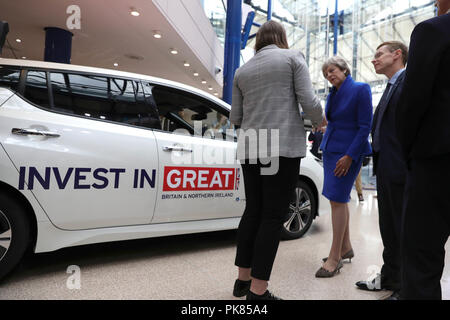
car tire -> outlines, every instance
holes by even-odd
[[[6,276],[20,261],[29,245],[30,235],[30,224],[27,218],[26,211],[17,200],[6,194],[0,192],[0,280]]]
[[[309,230],[315,217],[317,209],[317,202],[315,196],[310,187],[307,183],[299,178],[296,185],[295,192],[289,206],[289,211],[283,226],[281,238],[284,240],[291,240],[300,238]]]

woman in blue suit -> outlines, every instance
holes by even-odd
[[[322,67],[323,75],[333,86],[328,97],[325,111],[328,124],[320,147],[323,152],[324,180],[323,195],[330,200],[332,211],[333,241],[328,258],[323,259],[325,264],[316,272],[316,277],[333,277],[342,266],[342,259],[350,259],[354,256],[349,234],[349,211],[347,203],[349,202],[351,189],[360,170],[364,156],[372,153],[368,138],[371,129],[373,112],[371,90],[368,84],[356,82],[352,79],[349,68],[344,59],[335,56],[329,59]]]

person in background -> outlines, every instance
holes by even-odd
[[[215,131],[216,130],[221,133],[225,133],[226,131],[227,130],[231,128],[231,126],[230,122],[226,116],[221,114],[217,112],[216,114],[216,118],[218,118],[213,122],[212,127]]]
[[[442,299],[442,295],[440,282],[445,264],[445,245],[450,234],[450,201],[448,184],[450,180],[450,103],[450,0],[439,0],[436,2],[439,16],[425,21],[416,26],[411,36],[409,59],[406,71],[403,90],[396,114],[396,124],[398,136],[408,170],[404,200],[401,245],[402,258],[401,299]],[[433,132],[433,139],[430,139],[430,132]]]
[[[323,133],[319,130],[312,130],[308,136],[308,141],[312,142],[311,153],[319,159],[322,159],[322,154],[319,148],[320,148],[320,145],[323,138]]]
[[[279,135],[277,159],[272,158],[271,162],[278,161],[279,170],[273,175],[262,174],[267,162],[260,157],[260,151],[252,155],[251,151],[240,156],[239,148],[245,149],[245,139],[238,138],[238,156],[241,163],[245,185],[246,205],[238,230],[235,264],[238,268],[238,278],[235,282],[233,295],[238,297],[246,295],[248,300],[274,300],[279,299],[268,290],[268,284],[279,243],[282,229],[298,177],[300,166],[300,159],[306,155],[306,134],[299,104],[314,126],[318,127],[323,121],[323,112],[319,99],[315,96],[306,62],[303,55],[299,51],[289,50],[285,29],[280,23],[272,20],[263,24],[257,32],[254,57],[236,71],[233,84],[233,91],[230,121],[241,128],[240,136],[245,130],[260,133],[264,130],[278,130]],[[261,144],[268,144],[261,139],[257,144],[261,152]]]
[[[333,86],[328,96],[325,110],[328,123],[320,148],[323,152],[324,184],[322,194],[330,201],[332,213],[333,240],[328,257],[324,259],[324,264],[316,273],[316,278],[333,277],[343,265],[342,259],[351,259],[354,255],[349,233],[349,209],[347,204],[350,199],[350,194],[357,175],[360,171],[364,156],[372,154],[372,152],[368,139],[372,122],[372,116],[373,112],[371,90],[368,84],[356,82],[352,79],[348,65],[343,58],[336,56],[327,60],[322,67],[323,75]]]
[[[359,201],[362,202],[364,201],[363,193],[362,178],[362,168],[361,168],[355,181],[355,187],[357,192],[358,198]]]
[[[403,158],[400,144],[397,138],[395,122],[395,113],[402,90],[405,74],[405,67],[408,57],[408,48],[402,43],[397,41],[383,42],[378,46],[372,63],[377,74],[384,74],[389,80],[386,88],[375,112],[372,130],[372,144],[374,164],[373,171],[377,178],[377,186],[380,232],[384,247],[383,254],[383,265],[380,274],[370,282],[360,281],[355,284],[358,288],[371,291],[390,290],[394,292],[389,299],[393,300],[398,299],[401,287],[400,266],[400,240],[403,199],[406,177],[406,164]]]

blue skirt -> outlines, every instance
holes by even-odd
[[[335,202],[344,203],[348,203],[350,200],[350,194],[355,181],[360,171],[362,164],[363,156],[353,161],[346,175],[339,178],[333,174],[338,160],[344,156],[344,154],[327,152],[323,151],[324,182],[322,194],[328,199]]]

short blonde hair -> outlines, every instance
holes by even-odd
[[[344,72],[345,76],[347,76],[351,75],[351,72],[349,67],[347,63],[342,57],[338,56],[334,56],[326,60],[322,67],[322,72],[324,77],[326,78],[326,72],[328,68],[332,65],[336,66],[337,67],[342,71]]]

